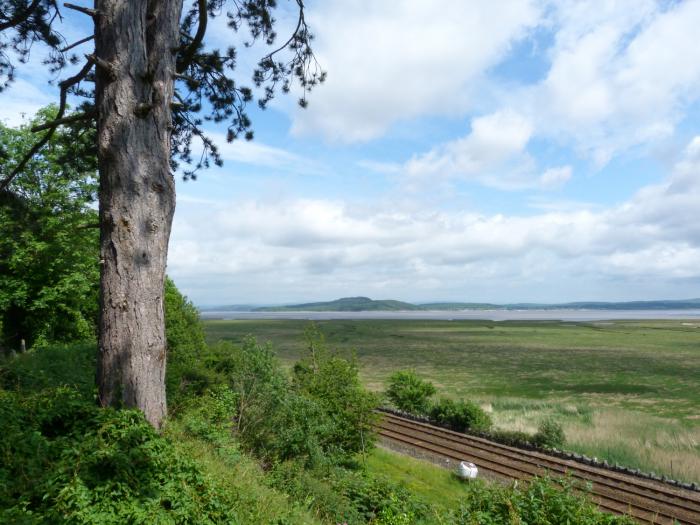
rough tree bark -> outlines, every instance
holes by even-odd
[[[175,188],[170,166],[171,108],[175,58],[182,0],[95,0],[95,56],[91,58],[96,66],[96,101],[100,187],[101,275],[100,327],[97,379],[100,405],[135,407],[143,411],[148,421],[158,429],[166,413],[165,381],[166,345],[164,330],[163,292],[168,243],[175,205]]]

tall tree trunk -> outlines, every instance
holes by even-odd
[[[104,406],[136,407],[143,411],[148,421],[158,429],[166,412],[165,379],[166,343],[164,328],[163,291],[168,244],[175,204],[175,188],[170,166],[171,104],[175,69],[174,49],[177,45],[182,0],[95,0],[96,95],[100,189],[101,277],[99,350],[97,376],[100,403]]]

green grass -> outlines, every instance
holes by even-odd
[[[374,448],[367,457],[366,466],[370,472],[385,476],[395,482],[402,484],[412,493],[418,496],[428,504],[443,508],[457,507],[460,501],[468,492],[466,483],[458,479],[451,471],[434,465],[426,461],[416,459],[382,448]]]
[[[485,482],[481,479],[464,482],[460,480],[450,471],[427,462],[408,457],[385,449],[374,449],[367,459],[367,470],[374,475],[382,476],[407,488],[410,492],[428,505],[429,511],[423,523],[439,525],[454,523],[473,525],[504,523],[540,523],[544,524],[573,523],[584,525],[618,524],[632,525],[632,519],[601,514],[594,506],[569,492],[559,490],[550,480],[535,480],[532,484],[506,485]]]
[[[386,379],[396,369],[411,368],[434,383],[440,392],[452,396],[474,399],[491,412],[497,425],[506,429],[533,431],[542,418],[553,415],[562,421],[572,450],[693,481],[700,480],[700,323],[675,321],[629,321],[586,323],[547,321],[540,322],[339,320],[317,322],[331,347],[343,355],[357,355],[362,380],[373,390],[383,390]],[[240,341],[245,334],[252,334],[262,341],[271,341],[283,362],[290,366],[301,354],[304,346],[303,331],[308,322],[295,320],[206,321],[205,326],[208,341],[225,340]]]

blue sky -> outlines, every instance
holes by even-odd
[[[285,303],[357,295],[413,301],[451,300],[500,302],[685,298],[700,296],[700,93],[700,51],[695,33],[700,25],[700,1],[586,1],[507,0],[488,2],[398,0],[393,2],[324,0],[307,2],[307,14],[316,36],[315,52],[328,74],[328,82],[311,94],[309,108],[300,110],[292,97],[278,97],[267,111],[251,110],[257,138],[251,143],[224,144],[223,130],[212,127],[225,157],[225,167],[204,171],[196,182],[178,183],[178,202],[169,255],[169,274],[197,304]],[[21,71],[15,86],[4,93],[0,117],[11,124],[56,98],[37,64]],[[212,45],[231,42],[223,20],[212,25]],[[79,39],[85,31],[79,19],[69,18],[66,33]],[[282,3],[280,36],[291,22],[289,7]],[[259,51],[242,59],[242,78]]]

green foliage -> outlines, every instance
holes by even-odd
[[[98,255],[98,230],[90,226],[97,222],[97,212],[90,206],[94,202],[97,184],[93,132],[80,133],[69,127],[57,130],[45,148],[30,160],[25,170],[15,178],[6,191],[0,193],[0,320],[0,346],[17,349],[22,338],[31,346],[52,341],[70,341],[94,338],[97,315],[97,299],[99,274]],[[17,164],[36,139],[30,128],[53,118],[57,108],[50,107],[40,111],[34,119],[17,129],[9,128],[0,123],[0,151],[3,165],[9,170]]]
[[[538,430],[533,439],[534,443],[540,446],[550,448],[562,448],[564,445],[566,440],[562,425],[555,419],[550,417],[543,420],[538,427]]]
[[[442,398],[430,407],[428,415],[433,421],[446,426],[455,431],[460,432],[468,430],[485,431],[490,429],[492,425],[492,419],[479,406],[472,402],[467,400],[461,400],[455,401],[446,398]]]
[[[79,344],[53,344],[39,350],[33,350],[10,359],[0,360],[0,388],[18,392],[38,392],[45,389],[67,386],[78,391],[87,398],[92,395],[94,388],[94,377],[96,362],[96,349],[94,344],[81,343]]]
[[[374,410],[378,405],[378,398],[363,387],[359,380],[356,360],[347,360],[330,353],[326,347],[324,337],[315,324],[311,324],[306,331],[308,355],[294,366],[294,384],[297,390],[314,400],[321,408],[330,422],[329,431],[325,436],[324,449],[337,449],[341,455],[350,455],[370,448],[374,440],[373,424],[377,418]]]
[[[489,432],[489,436],[497,442],[513,446],[519,446],[525,444],[534,444],[534,436],[526,432],[520,431],[497,429],[495,429]]]
[[[198,312],[193,303],[180,293],[175,284],[170,278],[166,277],[164,289],[165,328],[168,352],[166,375],[166,385],[168,401],[171,414],[178,409],[179,404],[186,398],[193,395],[200,395],[215,384],[221,382],[221,378],[212,370],[203,365],[208,350],[204,340],[204,335]]]
[[[158,435],[138,411],[102,409],[72,389],[60,388],[29,395],[0,392],[0,414],[4,427],[4,435],[0,445],[0,521],[16,523],[210,523],[237,522],[235,506],[226,491],[220,489],[195,462],[179,453],[168,440]]]
[[[386,395],[389,399],[399,410],[418,415],[422,415],[428,412],[430,399],[436,392],[434,385],[430,382],[422,379],[413,371],[409,370],[402,370],[394,373],[389,377]]]
[[[276,486],[282,488],[295,499],[309,501],[313,509],[325,522],[352,525],[368,523],[392,525],[421,523],[430,510],[402,486],[389,480],[382,476],[375,476],[365,471],[334,467],[307,469],[292,461],[278,465],[271,473],[271,482]]]
[[[237,394],[237,410],[232,414],[233,428],[245,449],[249,450],[266,463],[278,462],[294,458],[307,464],[313,464],[321,461],[324,455],[323,444],[331,423],[319,405],[313,400],[294,391],[289,380],[280,367],[269,345],[260,345],[252,338],[247,338],[240,348],[223,342],[212,349],[216,357],[212,362],[215,371],[222,374],[231,390]]]
[[[94,347],[89,345],[51,346],[0,362],[0,419],[3,423],[3,438],[0,442],[0,523],[211,523],[308,524],[316,522],[306,509],[327,523],[391,525],[441,523],[469,524],[560,523],[628,525],[628,519],[604,515],[573,492],[569,482],[541,480],[522,488],[477,483],[459,484],[460,496],[440,505],[403,483],[417,474],[409,468],[411,459],[402,456],[396,479],[386,476],[393,471],[377,472],[375,460],[362,469],[347,460],[349,451],[334,441],[349,422],[331,419],[326,411],[355,397],[351,362],[342,366],[326,351],[319,333],[309,330],[310,356],[297,369],[292,382],[281,369],[270,348],[249,337],[241,348],[226,343],[202,351],[199,366],[218,380],[202,391],[184,397],[176,417],[167,424],[162,436],[157,434],[138,411],[97,408],[93,396]],[[346,374],[335,390],[330,379],[339,370]],[[260,459],[266,473],[245,454],[248,449]],[[328,396],[328,405],[319,399]]]
[[[556,480],[537,478],[522,488],[505,487],[497,484],[487,485],[479,482],[471,483],[458,511],[454,513],[451,522],[460,525],[509,525],[515,523],[536,523],[542,525],[558,525],[566,523],[580,525],[632,525],[636,522],[629,518],[603,513],[587,500],[574,492],[575,488],[582,488],[567,480]]]

